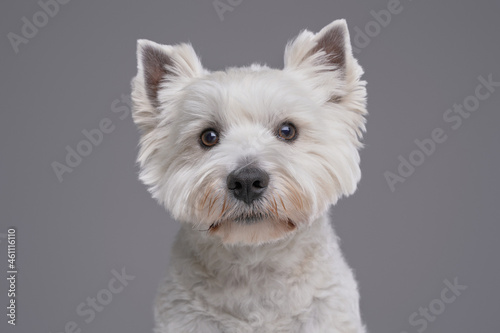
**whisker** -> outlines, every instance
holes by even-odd
[[[219,198],[219,196],[218,196],[214,198],[213,201],[211,199],[209,206],[209,211],[208,216],[212,215],[211,214],[212,208],[213,208],[215,203]]]
[[[227,194],[225,194],[224,197],[223,205],[221,211],[221,212],[218,218],[219,220],[222,217],[226,209],[226,204]]]
[[[292,188],[287,187],[287,190],[289,194],[289,198],[291,199],[293,205],[296,209],[300,208],[298,206],[298,200],[295,193],[294,189]]]
[[[274,203],[274,204],[273,208],[276,216],[276,220],[277,218],[279,221],[278,208],[277,210],[277,205],[274,195],[272,195]]]
[[[202,231],[204,230],[200,230],[197,228],[200,228],[203,222],[203,220],[200,220],[199,222],[194,225],[193,224],[192,230]]]
[[[210,189],[207,189],[207,190],[202,203],[202,208],[204,208],[205,204],[209,194],[210,194]]]
[[[303,208],[303,204],[302,199],[299,193],[298,194],[298,190],[294,187],[292,187],[294,195],[297,199],[300,206],[301,211]]]
[[[213,195],[211,195],[209,196],[208,205],[208,214],[206,215],[210,216],[211,215],[211,211],[212,203]]]
[[[285,212],[287,211],[282,198],[279,194],[277,194],[278,198],[279,198]]]

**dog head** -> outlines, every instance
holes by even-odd
[[[132,81],[133,118],[141,132],[140,151],[138,159],[141,168],[140,177],[154,197],[169,210],[175,219],[192,224],[194,229],[205,230],[210,236],[219,237],[225,243],[257,244],[281,239],[301,228],[308,226],[342,196],[352,194],[360,178],[359,157],[360,140],[365,127],[365,82],[360,80],[363,71],[352,54],[347,26],[344,20],[336,20],[315,34],[305,30],[286,46],[284,70],[279,70],[257,65],[214,72],[205,70],[190,44],[182,44],[173,46],[161,45],[145,40],[138,41],[138,74]]]

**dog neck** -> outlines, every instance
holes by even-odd
[[[298,266],[304,266],[309,259],[321,257],[332,259],[332,254],[340,254],[336,237],[327,217],[326,214],[309,225],[296,230],[288,237],[274,242],[257,245],[224,245],[218,238],[192,229],[187,223],[181,228],[172,252],[173,256],[191,261],[196,259],[198,273],[220,280],[237,279],[248,275],[255,271],[278,274],[285,273]],[[184,260],[176,260],[178,264]]]

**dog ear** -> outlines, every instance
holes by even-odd
[[[184,86],[192,79],[199,76],[203,73],[203,68],[200,61],[191,45],[189,44],[181,44],[173,46],[158,44],[148,40],[138,40],[137,45],[137,65],[138,71],[136,76],[132,82],[132,98],[134,102],[134,120],[141,129],[148,131],[155,122],[155,117],[160,111],[161,105],[168,102],[168,95]]]
[[[363,71],[352,54],[352,51],[347,24],[344,19],[334,21],[315,34],[306,30],[302,31],[296,38],[287,44],[285,51],[285,70],[300,71],[312,81],[313,86],[324,87],[326,86],[329,91],[330,96],[329,101],[339,103],[345,95],[349,94],[352,87],[358,83]]]
[[[325,69],[334,71],[337,70],[341,71],[345,70],[346,64],[346,54],[351,51],[350,46],[348,29],[345,20],[341,19],[333,22],[326,26],[319,33],[314,34],[306,30],[302,31],[295,39],[288,43],[285,52],[285,68],[293,67],[297,68],[308,65],[325,66]]]

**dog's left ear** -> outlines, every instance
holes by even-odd
[[[285,52],[285,70],[297,71],[305,76],[304,78],[310,82],[314,87],[327,89],[330,95],[328,101],[332,102],[339,103],[355,89],[359,89],[360,84],[364,87],[364,82],[359,80],[364,71],[358,64],[352,53],[348,29],[346,22],[344,19],[334,21],[315,34],[306,30],[301,32],[295,39],[288,43]],[[364,96],[357,96],[364,98]]]

